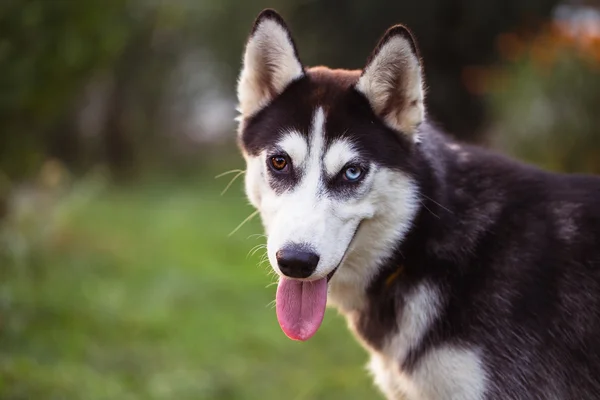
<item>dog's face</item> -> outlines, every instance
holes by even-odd
[[[420,65],[415,44],[406,28],[399,26],[390,29],[380,42],[363,71],[332,70],[322,67],[306,69],[301,63],[289,31],[279,14],[269,10],[259,14],[248,41],[238,88],[240,117],[239,142],[246,161],[246,192],[251,202],[259,211],[268,237],[267,250],[271,265],[281,277],[277,301],[278,318],[284,331],[292,338],[304,340],[313,335],[321,321],[329,284],[341,287],[366,285],[374,273],[375,264],[389,255],[408,228],[417,210],[417,189],[413,179],[414,167],[411,156],[417,141],[417,128],[423,119],[423,94]]]

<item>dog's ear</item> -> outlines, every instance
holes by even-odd
[[[273,10],[267,9],[259,14],[254,24],[247,43],[243,60],[243,67],[238,82],[237,92],[238,96],[238,108],[243,118],[253,115],[268,104],[273,98],[279,94],[293,81],[304,75],[304,69],[298,57],[296,47],[289,30],[281,16]]]
[[[417,128],[424,118],[424,93],[421,62],[416,44],[410,31],[402,25],[396,25],[388,30],[378,44],[368,61],[355,88],[365,95],[374,111],[379,116],[384,120],[386,124],[394,129],[411,136],[415,134]]]

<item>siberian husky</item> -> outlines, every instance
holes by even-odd
[[[290,339],[307,340],[318,331],[327,303],[346,316],[350,328],[371,356],[370,369],[379,388],[388,399],[468,400],[473,399],[600,399],[600,178],[581,175],[558,175],[522,164],[486,150],[453,141],[432,127],[425,118],[423,73],[417,47],[409,30],[400,24],[387,30],[362,70],[355,71],[303,66],[286,23],[274,10],[265,10],[258,16],[248,39],[238,86],[239,116],[238,142],[247,164],[245,187],[250,202],[259,210],[267,236],[268,259],[280,278],[276,298],[276,312],[281,328]]]

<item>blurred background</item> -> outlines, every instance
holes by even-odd
[[[600,5],[593,1],[530,0],[428,0],[413,1],[255,0],[0,0],[0,399],[379,399],[364,368],[367,356],[347,331],[344,320],[329,310],[322,329],[308,344],[289,341],[278,326],[273,305],[275,286],[263,257],[261,224],[255,219],[236,229],[252,212],[242,191],[243,164],[235,146],[235,82],[246,37],[257,13],[264,7],[275,7],[290,24],[304,63],[359,69],[387,27],[402,22],[412,28],[421,47],[429,90],[429,116],[461,140],[480,143],[552,170],[600,173]]]

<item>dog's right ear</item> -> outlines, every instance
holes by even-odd
[[[401,25],[396,25],[387,31],[372,54],[357,84],[356,88],[365,95],[375,112],[391,127],[416,139],[418,138],[415,134],[419,125],[423,121],[425,112],[424,105],[424,93],[421,62],[416,44],[412,35],[408,29]]]
[[[243,67],[238,82],[237,92],[238,96],[238,108],[242,119],[251,116],[263,108],[275,97],[279,94],[291,83],[304,75],[304,69],[298,57],[296,47],[289,30],[281,16],[273,10],[267,9],[259,14],[255,22],[247,43],[243,60]]]

